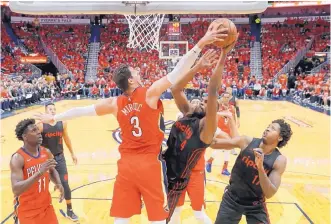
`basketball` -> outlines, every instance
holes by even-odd
[[[237,29],[235,25],[231,20],[225,18],[221,18],[213,21],[209,26],[208,30],[216,30],[220,28],[228,28],[228,36],[224,41],[220,41],[214,42],[214,45],[221,48],[226,47],[230,45],[236,40],[237,34]]]

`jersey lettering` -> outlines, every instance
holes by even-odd
[[[257,167],[255,163],[251,158],[250,160],[250,156],[246,157],[248,156],[244,156],[242,159],[243,162],[245,163],[246,167],[253,167],[256,171],[257,169]],[[271,170],[265,169],[265,173],[266,171],[267,175],[270,171]]]
[[[46,188],[46,181],[45,183],[46,178],[44,177],[38,180],[39,186],[39,192],[40,194],[43,189],[45,192]]]
[[[57,131],[55,132],[49,132],[45,134],[45,137],[51,138],[52,137],[61,137],[62,139],[63,133],[64,132]]]
[[[141,137],[142,135],[142,130],[139,125],[139,118],[137,116],[133,116],[130,121],[133,126],[135,130],[132,131],[133,136],[137,137]]]
[[[130,112],[135,111],[140,112],[141,107],[142,109],[142,104],[134,103],[132,104],[127,104],[121,111],[124,115],[128,115]]]
[[[37,172],[38,172],[41,166],[41,164],[36,164],[38,165],[32,166],[28,168],[27,169],[26,171],[28,175],[28,178],[32,176]]]
[[[190,139],[193,133],[193,132],[189,126],[181,123],[177,121],[175,124],[177,129],[178,129],[186,135],[186,139]]]

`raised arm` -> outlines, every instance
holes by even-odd
[[[52,123],[58,121],[65,121],[80,117],[87,116],[102,116],[108,114],[113,114],[115,117],[117,114],[117,98],[112,97],[110,98],[105,99],[98,101],[95,105],[91,105],[83,107],[76,107],[69,110],[65,112],[53,116],[50,114],[39,113],[34,115],[34,118],[44,123]]]
[[[209,67],[210,67],[216,63],[218,61],[216,60],[217,56],[216,51],[212,50],[208,50],[199,60],[194,67],[192,67],[184,77],[174,84],[171,88],[172,94],[174,98],[176,104],[179,110],[184,114],[185,114],[189,111],[190,107],[190,105],[185,94],[184,95],[183,89],[190,80],[192,80],[195,74],[204,68]]]
[[[237,128],[236,119],[236,115],[231,113],[230,111],[224,111],[220,112],[217,112],[218,115],[225,117],[228,119],[230,128],[230,134],[231,138],[238,137],[239,135],[238,126]]]
[[[253,139],[247,136],[240,136],[228,139],[223,138],[219,138],[217,135],[216,138],[214,138],[210,146],[211,148],[216,149],[221,149],[230,150],[234,148],[240,148],[241,150],[245,149],[252,140]]]
[[[151,87],[147,90],[146,101],[153,109],[157,104],[157,102],[164,91],[165,91],[177,82],[179,82],[187,75],[190,68],[191,68],[198,57],[202,49],[207,45],[216,41],[224,41],[224,38],[226,38],[228,29],[227,28],[223,28],[216,31],[208,31],[202,39],[198,43],[195,47],[194,47],[183,57],[181,59],[175,67],[173,71],[168,74],[164,77],[153,83]]]

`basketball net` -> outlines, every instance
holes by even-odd
[[[138,48],[142,51],[144,49],[148,51],[155,50],[159,50],[159,34],[164,18],[164,14],[150,14],[148,15],[125,15],[129,25],[130,33],[129,37],[129,41],[127,45],[128,48]]]

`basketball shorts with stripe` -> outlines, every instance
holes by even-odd
[[[223,195],[222,201],[216,218],[215,224],[238,224],[242,218],[242,214],[246,216],[246,222],[249,224],[269,224],[270,222],[265,202],[254,201],[250,202],[246,202],[246,201],[242,203],[236,200],[234,196],[227,190],[226,190]]]

